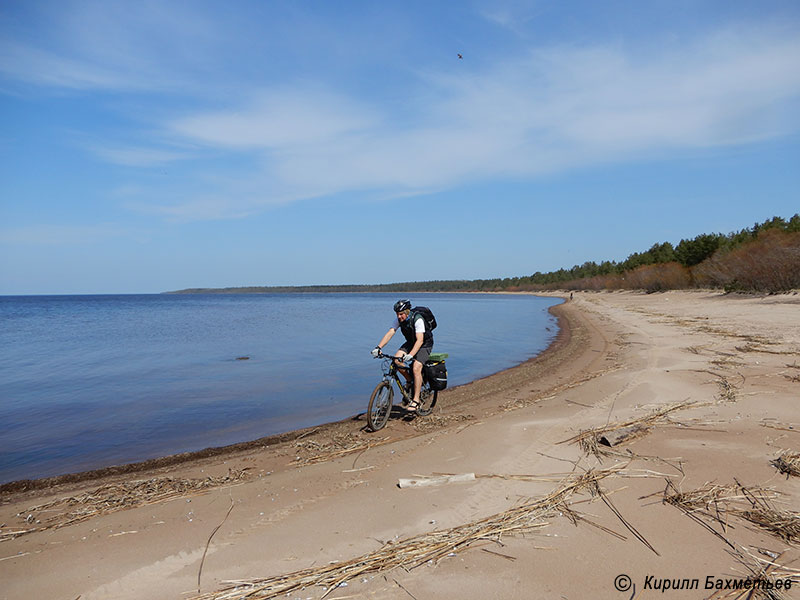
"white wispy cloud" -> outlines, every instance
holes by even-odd
[[[71,89],[129,89],[137,87],[129,78],[122,75],[117,70],[85,60],[67,56],[35,46],[7,40],[0,40],[0,73],[9,78],[39,85]]]
[[[783,135],[797,131],[799,122],[784,108],[795,105],[800,97],[800,38],[779,30],[766,32],[727,31],[661,50],[658,54],[634,54],[615,46],[535,48],[523,58],[467,75],[426,74],[417,91],[432,100],[400,126],[393,121],[393,107],[376,104],[365,107],[364,101],[331,91],[306,90],[267,92],[249,103],[210,113],[199,113],[168,123],[166,128],[182,138],[223,148],[254,151],[260,158],[261,169],[252,174],[262,190],[246,194],[248,211],[258,206],[347,191],[371,189],[399,193],[437,189],[480,179],[508,176],[526,177],[608,161],[669,154],[692,148],[722,146]],[[242,211],[241,203],[221,190],[216,200],[206,199],[198,216]],[[171,205],[170,211],[187,215],[197,208],[193,203]]]
[[[32,3],[29,8],[33,14],[21,29],[12,28],[10,18],[0,30],[0,74],[9,79],[52,88],[84,91],[139,92],[207,90],[202,77],[207,69],[217,66],[214,60],[216,50],[224,44],[215,27],[212,14],[199,10],[188,10],[175,4],[144,0],[133,5],[126,2],[87,0],[48,3],[46,10]]]
[[[546,6],[539,0],[493,0],[489,2],[481,3],[476,6],[476,12],[489,22],[519,34],[525,31],[525,25],[546,11]]]
[[[173,133],[208,145],[240,149],[292,148],[301,145],[311,145],[355,132],[367,130],[376,125],[376,112],[370,107],[330,90],[314,86],[303,85],[295,87],[285,87],[259,93],[247,105],[228,110],[220,110],[197,114],[177,119],[167,125]]]

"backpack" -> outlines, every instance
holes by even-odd
[[[432,312],[428,307],[422,306],[418,306],[411,309],[411,312],[419,314],[424,318],[426,326],[427,331],[431,332],[437,327],[437,323],[435,318]]]

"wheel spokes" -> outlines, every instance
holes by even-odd
[[[376,423],[382,423],[388,416],[391,408],[390,397],[391,392],[388,386],[381,389],[372,408],[373,408],[373,421]]]

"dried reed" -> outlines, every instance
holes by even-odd
[[[417,432],[426,433],[446,427],[452,424],[467,421],[471,421],[475,419],[474,415],[458,414],[450,415],[431,415],[421,419],[414,419],[411,423],[413,427]]]
[[[674,412],[697,406],[699,404],[690,400],[665,406],[637,419],[633,419],[623,422],[612,423],[605,426],[582,430],[579,434],[559,443],[578,443],[582,451],[586,454],[593,454],[599,458],[606,452],[599,446],[599,440],[604,434],[614,431],[635,426],[641,427],[642,431],[636,437],[646,434],[650,427],[665,422],[669,422],[669,415]]]
[[[507,402],[500,406],[501,412],[508,412],[520,409],[554,397],[558,394],[566,390],[572,389],[580,386],[603,375],[617,371],[622,368],[618,366],[612,366],[591,373],[577,380],[562,384],[550,389],[550,395],[543,397],[533,395],[522,398],[518,398]]]
[[[295,447],[297,451],[309,454],[304,457],[298,456],[291,464],[300,465],[314,464],[328,461],[384,444],[391,440],[389,436],[379,439],[360,440],[354,433],[335,434],[330,441],[321,442],[311,439],[296,442]]]
[[[790,423],[788,427],[784,427],[762,421],[760,424],[762,427],[766,427],[782,431],[787,431],[796,433],[800,433],[800,426],[795,424],[791,424]]]
[[[787,480],[789,476],[800,476],[800,452],[795,452],[786,450],[781,453],[779,457],[770,462],[771,464],[777,468],[782,474],[787,474]]]
[[[459,552],[480,541],[499,541],[503,536],[523,534],[547,525],[543,519],[562,506],[577,492],[584,490],[594,491],[599,481],[608,476],[616,473],[623,467],[614,467],[603,470],[591,470],[563,482],[561,486],[543,498],[530,502],[480,520],[449,529],[426,533],[393,543],[387,543],[377,551],[349,560],[270,577],[228,582],[228,586],[222,590],[197,596],[194,600],[236,600],[273,598],[313,586],[327,587],[326,595],[342,584],[356,577],[384,572],[397,568],[412,569],[427,563],[434,563],[449,555]]]
[[[109,484],[75,497],[61,498],[48,503],[32,507],[17,515],[22,522],[35,526],[27,528],[0,532],[0,541],[10,540],[32,532],[61,528],[88,520],[94,517],[126,509],[158,503],[177,498],[200,494],[211,489],[237,483],[248,476],[246,470],[229,470],[228,475],[221,477],[209,477],[202,479],[184,479],[165,477],[122,483]],[[44,517],[45,512],[54,514]]]
[[[786,566],[779,563],[785,553],[777,553],[761,549],[757,550],[762,554],[769,557],[769,560],[757,556],[747,549],[743,547],[728,552],[744,567],[745,578],[751,582],[750,588],[745,590],[739,589],[729,591],[719,590],[709,596],[706,600],[721,600],[731,598],[735,600],[783,600],[787,597],[782,592],[788,580],[794,588],[800,581],[800,571]],[[781,586],[776,585],[777,580],[781,580]]]
[[[736,402],[736,396],[737,388],[732,384],[723,376],[719,376],[718,385],[720,390],[719,397],[720,401]]]
[[[770,507],[757,507],[750,510],[745,510],[736,512],[737,515],[759,526],[774,535],[788,542],[793,543],[800,542],[800,513],[792,511],[779,511]]]
[[[800,539],[800,513],[792,511],[780,511],[769,502],[777,497],[777,493],[773,490],[757,487],[746,487],[738,483],[723,486],[709,483],[695,490],[684,493],[677,490],[672,483],[668,482],[664,497],[665,502],[682,509],[686,514],[695,518],[699,515],[718,522],[723,526],[723,531],[727,526],[727,516],[731,515],[747,520],[772,534],[788,542],[797,543]]]

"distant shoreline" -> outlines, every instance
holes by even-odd
[[[190,288],[179,290],[161,292],[167,295],[192,294],[226,294],[273,293],[389,293],[395,292],[400,293],[440,293],[463,292],[493,292],[498,290],[478,290],[466,286],[462,288],[444,289],[439,288],[429,289],[423,289],[419,287],[439,282],[425,282],[421,284],[415,283],[378,284],[328,285],[286,286],[259,286],[215,288]]]

